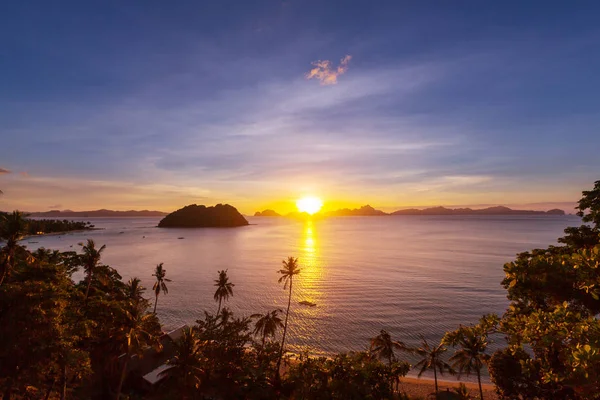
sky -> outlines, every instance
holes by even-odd
[[[0,191],[0,209],[36,211],[55,209],[150,209],[171,211],[188,204],[230,203],[247,214],[266,207],[289,212],[297,198],[308,195],[322,197],[327,208],[371,205],[386,210],[418,206],[513,205],[534,208],[571,207],[600,177],[600,78],[600,24],[600,2],[365,1],[106,1],[7,1],[0,8]]]

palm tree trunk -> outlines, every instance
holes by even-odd
[[[478,383],[479,387],[480,395],[481,400],[485,399],[484,398],[482,389],[481,378],[480,370],[478,367],[477,372]]]
[[[0,266],[0,286],[1,286],[5,278],[7,270],[7,263],[5,260]]]
[[[438,389],[437,372],[437,370],[435,364],[434,365],[434,373],[435,389],[436,397],[437,399]]]
[[[3,283],[4,279],[8,276],[8,272],[11,266],[12,250],[8,250],[6,254],[6,256],[3,262],[2,263],[0,270],[0,287]]]
[[[290,285],[288,303],[284,325],[284,329],[283,333],[281,346],[280,350],[277,364],[276,369],[276,376],[279,377],[280,373],[280,367],[283,354],[284,346],[286,337],[288,320],[289,312],[291,304],[292,286],[293,282],[293,278],[290,277]]]
[[[219,314],[221,307],[222,301],[222,297],[220,297],[219,300],[218,308],[217,312],[217,316]]]
[[[92,273],[89,273],[88,276],[88,282],[86,291],[85,296],[86,301],[88,298],[91,285],[92,277]]]
[[[55,382],[56,384],[56,379],[52,379],[52,381],[44,397],[44,400],[48,400],[54,388]]]
[[[130,358],[130,354],[129,351],[128,351],[124,362],[119,383],[117,390],[115,399],[118,400],[120,399],[122,388],[126,375],[127,370],[127,366]]]
[[[153,313],[156,314],[157,305],[158,299],[158,294],[156,294],[155,298],[155,302],[154,309]]]
[[[63,368],[61,379],[61,400],[66,400],[67,382],[67,368],[66,363]]]

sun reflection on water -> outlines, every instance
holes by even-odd
[[[324,316],[326,305],[326,299],[322,287],[324,273],[322,262],[319,256],[319,243],[316,232],[315,222],[308,220],[304,224],[302,232],[299,238],[299,247],[301,251],[299,258],[301,269],[297,295],[297,302],[305,301],[316,304],[315,306],[297,304],[296,309],[297,317],[296,322],[297,324],[296,335],[297,350],[308,351],[314,354],[315,349],[308,346],[307,343],[314,342],[315,336],[319,333],[317,328],[319,319]]]

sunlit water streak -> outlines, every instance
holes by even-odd
[[[580,219],[570,216],[466,217],[405,216],[401,217],[346,217],[304,222],[279,218],[248,218],[253,225],[231,229],[158,229],[158,218],[93,219],[93,223],[104,230],[28,239],[39,243],[24,243],[33,249],[39,246],[63,250],[79,249],[77,243],[91,237],[99,244],[108,245],[102,260],[117,269],[125,280],[137,275],[148,289],[153,283],[152,270],[157,263],[163,262],[170,280],[168,295],[160,295],[157,312],[166,328],[192,323],[203,315],[203,310],[216,311],[213,282],[219,269],[228,269],[231,281],[235,283],[234,296],[226,305],[243,316],[287,306],[287,293],[277,281],[281,260],[289,256],[298,257],[302,273],[295,278],[290,320],[289,341],[292,351],[326,355],[342,351],[366,349],[370,338],[383,329],[410,345],[416,345],[420,334],[433,341],[439,340],[445,331],[474,322],[484,313],[502,313],[507,306],[506,292],[500,285],[503,275],[502,264],[512,260],[517,252],[554,244],[566,226],[578,225]],[[316,307],[301,306],[297,303],[304,300],[316,303]]]

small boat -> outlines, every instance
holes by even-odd
[[[317,304],[309,301],[304,300],[306,301],[300,301],[299,304],[308,306],[313,307],[317,306],[315,305]]]
[[[184,239],[184,237],[178,237],[178,239]]]

